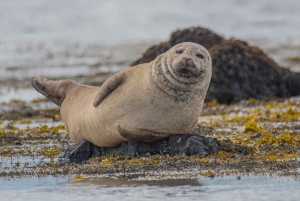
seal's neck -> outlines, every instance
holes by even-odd
[[[200,98],[204,99],[208,86],[201,86],[201,83],[188,83],[182,82],[176,79],[171,73],[168,68],[166,60],[164,56],[164,54],[163,54],[159,56],[151,63],[151,77],[153,81],[159,88],[170,96],[174,98],[175,101],[183,102],[190,101],[196,101],[194,100]]]

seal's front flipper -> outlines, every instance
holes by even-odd
[[[124,79],[124,74],[115,74],[104,82],[101,87],[100,90],[96,96],[93,103],[94,107],[97,107],[106,96],[108,95],[120,85]]]
[[[56,105],[61,106],[62,103],[66,96],[67,91],[69,90],[71,86],[76,85],[76,82],[72,81],[73,80],[53,81],[41,78],[36,77],[32,77],[31,79],[31,83],[34,88],[40,93],[42,94],[47,98],[56,104]]]
[[[140,129],[128,129],[122,128],[119,124],[115,124],[117,125],[117,129],[119,132],[119,133],[123,139],[129,142],[140,142],[138,141],[145,142],[152,142],[156,140],[165,138],[172,134],[168,134],[158,133],[154,132]]]

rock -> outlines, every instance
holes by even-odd
[[[269,100],[275,98],[285,98],[300,95],[300,77],[299,75],[279,66],[260,49],[250,45],[244,41],[233,39],[226,40],[221,36],[207,29],[198,27],[180,30],[171,33],[170,40],[151,47],[136,61],[132,65],[149,62],[156,58],[160,54],[165,52],[171,47],[182,42],[192,42],[200,44],[207,48],[211,55],[213,67],[212,79],[206,97],[206,101],[215,100],[220,103],[230,104],[238,101],[252,98],[264,100]]]
[[[94,150],[94,145],[91,143],[85,140],[84,140],[80,142],[71,146],[71,147],[66,150],[63,150],[58,157],[58,160],[61,162],[67,160],[68,160],[75,163],[81,163],[91,158],[93,154]]]
[[[58,158],[60,162],[61,161],[69,160],[71,162],[77,163],[81,163],[93,157],[98,157],[104,155],[116,153],[119,154],[129,155],[137,157],[146,156],[148,153],[152,155],[160,154],[163,155],[169,154],[171,157],[177,154],[181,155],[184,154],[190,156],[199,154],[205,156],[215,153],[219,150],[219,144],[217,140],[213,138],[208,137],[204,137],[197,134],[179,134],[177,135],[172,135],[164,139],[158,140],[154,142],[150,143],[142,142],[123,142],[120,146],[113,148],[106,148],[98,147],[89,142],[85,140],[77,144],[73,145],[69,148],[61,153]]]
[[[212,154],[216,153],[219,149],[219,145],[216,139],[214,138],[209,137],[205,138],[205,141],[206,149],[208,153],[208,154]]]
[[[256,98],[254,99],[268,100],[281,97],[288,97],[295,96],[300,94],[300,77],[287,69],[280,67],[261,50],[257,47],[249,46],[246,42],[234,39],[223,42],[222,44],[213,46],[210,50],[212,55],[213,63],[213,70],[211,83],[205,100],[209,101],[214,99],[221,103],[225,103],[227,104],[245,99]]]
[[[171,135],[168,140],[170,145],[169,150],[169,155],[173,155],[180,154],[180,155],[184,154],[190,156],[199,154],[203,156],[207,156],[208,154],[207,150],[205,150],[205,137],[203,137],[199,135],[191,135],[193,136],[185,135]]]

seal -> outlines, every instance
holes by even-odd
[[[150,142],[168,137],[173,134],[189,134],[195,127],[202,110],[207,90],[210,82],[212,71],[212,63],[211,58],[208,52],[203,46],[193,43],[188,42],[179,44],[159,56],[151,62],[142,64],[126,69],[115,74],[106,80],[101,87],[84,85],[75,82],[71,80],[53,81],[36,77],[31,78],[31,84],[35,89],[57,105],[61,107],[60,111],[62,119],[65,123],[69,134],[73,142],[77,143],[83,140],[87,140],[100,147],[114,147],[125,141],[133,142],[137,141]]]

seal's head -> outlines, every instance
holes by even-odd
[[[202,46],[194,43],[188,42],[184,42],[186,43],[181,43],[175,46],[170,49],[165,53],[161,55],[156,59],[157,73],[162,74],[161,76],[157,75],[159,79],[164,79],[163,84],[166,84],[166,81],[170,83],[166,85],[170,86],[171,83],[173,89],[184,91],[192,91],[196,89],[199,90],[199,89],[206,92],[211,78],[212,68],[212,63],[211,58],[209,52]]]
[[[167,52],[166,57],[167,64],[168,69],[173,76],[181,82],[192,83],[203,81],[204,78],[209,77],[210,79],[211,73],[211,59],[209,54],[207,50],[202,46],[194,43],[187,42],[176,45]]]

